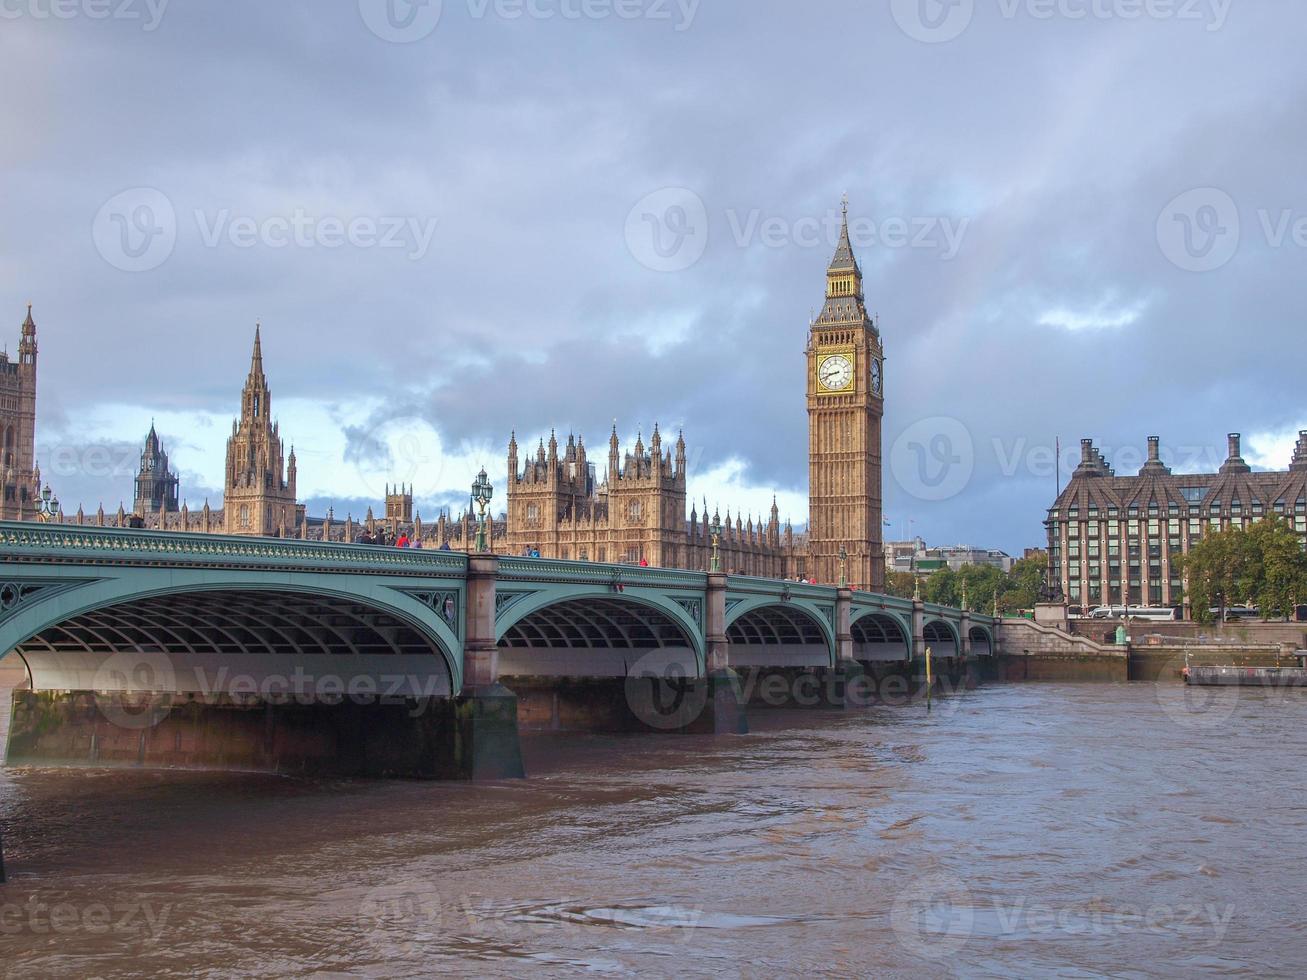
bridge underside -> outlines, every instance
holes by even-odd
[[[930,649],[932,656],[936,658],[950,658],[959,656],[960,652],[956,635],[950,626],[939,620],[935,620],[925,623],[923,634],[926,646]]]
[[[860,618],[852,623],[850,630],[853,639],[855,660],[866,662],[900,662],[910,659],[908,636],[901,625],[891,617],[877,614],[872,614]]]
[[[27,665],[35,690],[225,694],[302,694],[349,688],[403,696],[448,697],[453,693],[449,666],[439,645],[410,624],[360,602],[330,597],[260,590],[171,593],[129,601],[82,613],[43,630],[15,648]]]
[[[810,615],[793,607],[771,604],[742,614],[726,631],[730,642],[729,662],[732,668],[741,669],[757,667],[801,667],[828,668],[832,666],[833,658],[829,641],[820,626]]]
[[[664,612],[631,602],[590,597],[555,604],[533,612],[508,628],[498,644],[500,677],[593,677],[618,678],[642,674],[693,677],[700,673],[692,639]]]

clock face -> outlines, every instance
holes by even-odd
[[[818,380],[822,388],[828,391],[843,391],[849,387],[853,377],[853,365],[850,359],[841,353],[822,358],[818,368]]]
[[[873,359],[871,365],[871,386],[873,393],[879,395],[882,391],[882,367],[879,359]]]

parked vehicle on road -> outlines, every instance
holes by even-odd
[[[1172,621],[1179,619],[1178,611],[1174,608],[1142,607],[1116,605],[1096,607],[1090,614],[1091,619],[1119,619],[1128,618],[1133,620]]]

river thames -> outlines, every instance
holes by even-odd
[[[749,737],[550,735],[524,738],[529,780],[493,785],[309,780],[250,774],[122,770],[9,770],[0,775],[0,804],[11,880],[0,895],[0,963],[10,976],[468,975],[893,976],[1300,976],[1307,959],[1302,858],[1307,846],[1307,798],[1301,767],[1307,728],[1307,692],[1189,691],[1176,685],[1032,685],[991,686],[934,703],[862,711],[755,711]]]

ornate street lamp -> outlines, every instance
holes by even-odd
[[[847,552],[845,547],[841,545],[839,552],[840,571],[839,578],[839,586],[842,588],[847,586]]]
[[[711,524],[709,530],[711,537],[712,550],[710,570],[713,572],[721,572],[720,554],[719,549],[721,536],[723,532],[719,514],[715,513]]]
[[[39,522],[48,523],[62,520],[62,514],[59,500],[54,496],[48,483],[41,492],[40,497],[36,504],[36,517]]]
[[[471,501],[478,509],[478,526],[476,544],[476,552],[483,553],[490,550],[486,531],[487,513],[493,494],[493,488],[483,467],[471,488]]]

